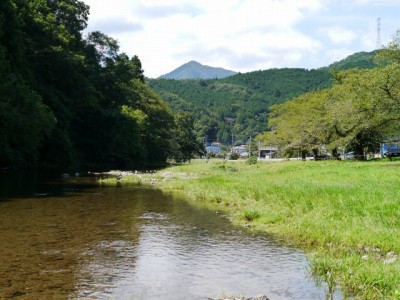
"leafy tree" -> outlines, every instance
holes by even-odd
[[[135,55],[131,58],[130,63],[132,64],[132,68],[134,71],[134,78],[138,79],[139,80],[143,83],[145,83],[144,70],[142,69],[142,65],[140,59],[139,61],[139,57],[136,55]]]
[[[272,106],[270,114],[269,125],[272,130],[263,135],[261,138],[265,143],[278,146],[281,151],[286,152],[299,151],[304,159],[307,152],[313,151],[328,143],[331,136],[331,130],[330,125],[327,119],[327,112],[325,107],[325,103],[327,96],[327,90],[318,92],[309,92],[283,104]]]
[[[174,117],[171,110],[163,101],[160,96],[150,89],[139,79],[135,79],[132,81],[133,95],[139,96],[136,98],[132,97],[129,104],[135,109],[141,110],[147,117],[145,124],[144,130],[142,133],[142,138],[146,146],[148,155],[147,160],[153,164],[164,164],[169,156],[170,150],[170,143],[174,126]]]
[[[393,40],[385,47],[377,52],[376,58],[376,62],[381,64],[394,63],[400,63],[400,30],[398,30],[393,37]]]
[[[341,82],[333,87],[327,105],[329,109],[334,128],[337,135],[336,140],[331,144],[353,149],[360,158],[366,149],[376,150],[378,144],[383,141],[387,137],[394,134],[394,130],[398,130],[396,124],[400,116],[399,95],[400,87],[399,83],[400,69],[398,65],[393,64],[384,67],[367,70],[350,71],[346,73],[342,74]]]
[[[55,118],[49,109],[42,102],[40,97],[27,86],[21,82],[9,80],[5,80],[0,85],[0,93],[1,97],[0,106],[0,166],[27,166],[32,167],[37,163],[40,146],[44,138],[50,134],[55,124]],[[3,80],[8,76],[2,76]]]
[[[327,90],[304,94],[288,102],[272,107],[269,123],[272,131],[264,135],[264,139],[269,142],[280,146],[284,151],[290,151],[296,149],[303,152],[323,147],[329,148],[336,154],[338,148],[354,150],[357,158],[363,159],[365,151],[377,151],[380,142],[399,133],[398,121],[400,120],[400,67],[398,63],[391,63],[378,68],[363,70],[356,69],[334,73],[335,84]]]
[[[205,153],[204,145],[198,141],[194,132],[194,123],[193,114],[186,112],[178,112],[175,116],[175,124],[176,128],[174,132],[174,137],[173,141],[174,145],[173,149],[175,150],[171,153],[171,157],[175,159],[175,161],[180,162],[184,162],[189,161],[196,155],[204,155]]]
[[[119,46],[116,40],[100,32],[89,33],[85,40],[82,36],[82,30],[86,27],[90,8],[81,1],[75,0],[50,1],[46,0],[5,0],[0,3],[0,75],[2,79],[0,86],[0,167],[11,166],[32,166],[38,161],[45,166],[62,166],[67,167],[73,164],[96,166],[117,165],[122,167],[137,165],[164,164],[170,151],[171,130],[174,126],[173,114],[161,99],[144,84],[144,77],[141,63],[137,55],[130,58],[125,54],[119,52]]]
[[[38,153],[44,138],[49,135],[55,123],[55,118],[47,106],[43,104],[42,99],[27,83],[21,75],[28,71],[24,57],[22,34],[20,29],[22,25],[23,21],[18,15],[15,5],[12,1],[6,0],[1,2],[0,7],[0,76],[2,79],[0,83],[0,167],[21,166],[34,166],[38,159]]]
[[[141,136],[145,129],[146,122],[148,117],[140,110],[136,110],[128,106],[121,106],[121,112],[115,118],[112,133],[111,146],[110,153],[112,153],[113,159],[118,166],[126,166],[138,164],[138,162],[144,162],[147,158],[147,149]]]

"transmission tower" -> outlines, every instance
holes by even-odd
[[[377,51],[379,48],[380,50],[382,46],[381,43],[381,18],[379,18],[381,17],[377,18],[377,34],[376,47]]]

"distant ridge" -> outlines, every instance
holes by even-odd
[[[160,78],[176,79],[178,80],[183,79],[206,79],[221,78],[225,78],[237,74],[237,72],[232,71],[221,68],[217,68],[203,65],[195,61],[191,61],[184,64],[171,72],[164,75],[160,76]]]
[[[377,67],[377,65],[374,61],[374,57],[376,53],[376,51],[371,51],[373,52],[358,52],[348,56],[345,58],[339,61],[333,63],[327,67],[324,67],[329,69],[344,70],[355,68],[364,69],[368,69],[372,68]]]
[[[359,52],[324,67],[316,69],[292,68],[278,68],[241,73],[225,78],[214,80],[182,80],[150,79],[148,83],[149,87],[159,94],[174,112],[183,111],[192,111],[196,126],[197,135],[211,141],[219,141],[226,145],[237,144],[245,144],[249,138],[249,132],[263,132],[268,130],[267,124],[269,108],[273,105],[283,103],[307,92],[326,89],[332,86],[333,81],[332,76],[333,70],[339,71],[352,68],[365,69],[374,68],[374,52]]]

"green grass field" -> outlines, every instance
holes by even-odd
[[[234,223],[273,234],[282,239],[305,250],[310,259],[310,271],[316,279],[325,281],[330,289],[339,287],[357,299],[400,299],[400,162],[378,161],[359,162],[355,161],[332,161],[260,162],[254,165],[249,165],[243,162],[214,161],[210,160],[172,166],[155,174],[124,177],[121,181],[127,183],[153,179],[154,183],[163,190],[181,193],[194,204],[208,207],[213,210],[224,210]]]

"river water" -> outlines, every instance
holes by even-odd
[[[324,288],[318,288],[306,274],[307,260],[301,251],[284,246],[264,235],[253,235],[238,227],[233,226],[223,215],[204,209],[193,207],[181,199],[176,199],[157,190],[141,186],[121,187],[102,187],[96,184],[93,178],[75,177],[53,180],[40,177],[27,179],[3,174],[1,179],[0,200],[0,298],[36,299],[205,299],[226,296],[253,296],[264,294],[271,299],[325,299]]]

